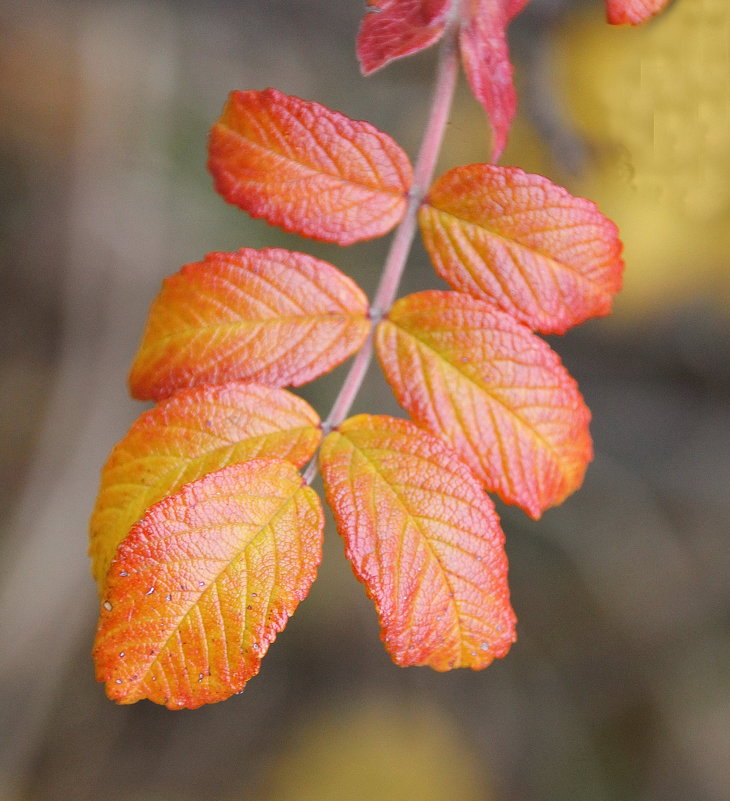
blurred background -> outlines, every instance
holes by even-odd
[[[403,60],[365,80],[359,76],[353,44],[365,3],[318,0],[139,0],[0,0],[0,509],[0,801],[592,801],[722,801],[730,797],[730,547],[730,6],[726,0],[676,0],[666,14],[639,29],[611,29],[599,1],[534,0],[511,28],[521,111],[503,162],[539,172],[596,202],[622,229],[628,272],[614,315],[550,340],[578,380],[592,411],[596,456],[582,490],[537,523],[502,505],[519,639],[507,658],[479,673],[395,668],[380,645],[375,614],[343,558],[341,543],[330,524],[320,578],[242,696],[198,711],[171,713],[148,702],[117,708],[94,681],[90,653],[98,604],[86,557],[86,527],[105,455],[143,408],[127,398],[125,379],[149,306],[164,276],[209,251],[275,245],[304,250],[335,263],[372,293],[386,252],[388,238],[344,249],[308,242],[248,218],[215,195],[205,168],[206,134],[231,89],[275,87],[375,123],[415,156],[428,105],[434,52]],[[442,167],[487,160],[487,120],[461,81],[443,153]],[[355,411],[399,413],[377,372]],[[343,377],[342,367],[301,392],[324,415]],[[403,292],[440,285],[421,250],[415,249]]]

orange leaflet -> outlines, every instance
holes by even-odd
[[[621,287],[623,264],[616,226],[599,212],[595,204],[586,199],[574,197],[542,176],[529,174],[517,168],[475,164],[451,169],[435,182],[419,212],[419,220],[425,245],[440,276],[458,290],[491,300],[532,328],[545,333],[560,333],[590,317],[610,313],[613,296]]]
[[[232,465],[184,486],[179,493],[154,504],[121,544],[109,572],[94,649],[97,680],[105,682],[108,696],[119,703],[132,703],[145,698],[173,709],[220,701],[242,690],[248,680],[258,672],[261,659],[313,582],[321,556],[323,516],[318,496],[304,484],[295,467],[286,461],[258,460]]]
[[[152,305],[147,326],[129,378],[131,394],[137,398],[158,400],[183,387],[240,379],[272,386],[301,385],[332,369],[360,347],[369,332],[367,298],[355,283],[333,266],[308,255],[275,248],[259,250],[243,249],[235,253],[211,253],[203,261],[184,266],[180,272],[164,280],[162,290]]]
[[[221,117],[210,133],[208,166],[213,175],[216,189],[227,201],[286,230],[316,239],[344,245],[384,235],[400,221],[406,209],[406,196],[412,180],[412,169],[407,156],[391,138],[366,122],[352,120],[317,103],[304,101],[271,88],[264,91],[232,92]]]
[[[444,30],[447,14],[452,4],[452,0],[369,0],[367,12],[361,24],[357,40],[357,53],[363,74],[367,75],[395,59],[413,54],[434,44],[441,36]]]
[[[516,0],[472,0],[469,18],[462,25],[460,32],[460,46],[463,64],[473,94],[484,108],[489,118],[493,132],[491,152],[491,160],[496,162],[505,147],[512,119],[516,110],[517,100],[512,78],[512,66],[510,62],[506,30],[510,17],[517,13],[526,4]]]
[[[139,417],[127,434],[114,448],[102,471],[100,490],[90,522],[90,552],[94,576],[102,593],[108,568],[119,544],[151,505],[180,489],[183,485],[230,464],[262,457],[287,460],[298,466],[304,465],[314,454],[321,437],[320,422],[316,412],[303,400],[284,390],[235,382],[214,386],[207,385],[180,391]]]
[[[628,24],[637,25],[649,19],[659,13],[668,4],[669,0],[606,0],[608,21],[612,24]]]
[[[396,302],[376,331],[376,346],[380,362],[400,404],[415,420],[450,443],[488,490],[497,492],[506,502],[517,504],[537,520],[544,509],[560,503],[580,485],[593,450],[588,428],[590,414],[574,382],[549,346],[508,314],[477,298],[454,292],[426,291],[405,297]]]
[[[481,669],[506,654],[515,638],[515,617],[509,602],[504,536],[492,504],[464,463],[441,441],[407,421],[381,416],[359,415],[344,422],[323,440],[320,462],[328,502],[333,509],[339,531],[345,541],[347,555],[359,580],[363,582],[378,611],[383,640],[396,665],[426,665],[441,671],[459,667]]]

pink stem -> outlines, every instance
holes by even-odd
[[[395,299],[415,235],[417,213],[431,184],[449,115],[458,73],[458,54],[457,43],[458,25],[455,21],[447,27],[440,46],[436,78],[428,120],[414,169],[413,184],[408,196],[409,201],[406,213],[396,231],[370,311],[373,329],[362,347],[357,354],[326,420],[322,424],[323,435],[327,434],[345,419],[361,387],[371,362],[374,349],[374,327],[385,315]],[[304,481],[310,485],[317,473],[316,456],[309,464],[303,474]]]

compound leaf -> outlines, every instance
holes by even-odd
[[[319,104],[268,89],[264,91],[233,92],[210,134],[208,166],[213,175],[216,189],[226,200],[256,217],[298,234],[343,245],[384,235],[400,221],[405,211],[413,172],[408,157],[392,139],[366,122],[352,120]]]
[[[507,502],[519,505],[536,519],[544,509],[559,503],[580,485],[593,452],[588,427],[590,414],[574,382],[549,346],[508,314],[483,301],[461,293],[428,291],[405,297],[396,302],[375,332],[377,352],[386,376],[398,400],[417,422],[445,439],[469,465],[486,488],[497,493]]]
[[[367,12],[361,24],[357,40],[357,53],[363,74],[367,75],[384,66],[395,59],[413,54],[434,44],[441,36],[444,30],[447,14],[452,4],[452,0],[369,0]]]
[[[134,398],[160,400],[180,388],[237,379],[273,386],[301,385],[332,369],[359,348],[369,332],[367,298],[352,280],[331,265],[312,256],[275,248],[259,250],[242,249],[234,253],[209,253],[202,262],[185,265],[180,272],[164,280],[162,290],[152,305],[144,336],[130,373],[129,385]]]
[[[419,221],[425,245],[440,276],[458,290],[490,300],[535,330],[547,333],[560,333],[590,317],[610,313],[613,295],[620,289],[622,274],[621,245],[615,225],[600,213],[592,201],[573,196],[544,177],[525,173],[522,169],[484,164],[474,164],[449,170],[435,182],[419,212]]]
[[[97,679],[106,683],[107,695],[119,703],[132,703],[145,698],[173,709],[220,701],[242,690],[247,681],[258,672],[261,659],[313,582],[321,556],[323,517],[319,498],[302,480],[292,463],[272,460],[258,460],[232,465],[184,486],[178,493],[153,505],[120,545],[109,572],[94,649]]]
[[[100,490],[90,522],[90,551],[93,572],[102,593],[107,572],[118,545],[150,506],[190,482],[230,464],[263,457],[282,459],[301,467],[313,456],[321,437],[320,421],[315,411],[303,400],[284,390],[236,382],[220,385],[207,385],[179,391],[139,417],[127,434],[114,448],[102,471]]]
[[[509,602],[504,536],[492,504],[464,463],[440,440],[407,421],[381,416],[359,415],[344,422],[323,440],[320,461],[327,499],[332,508],[353,569],[376,605],[385,646],[398,666],[427,665],[439,671],[463,666],[479,670],[507,653],[514,638],[515,617]]]
[[[607,18],[609,23],[617,25],[624,24],[636,25],[646,21],[657,14],[668,4],[669,0],[606,0],[607,10]]]

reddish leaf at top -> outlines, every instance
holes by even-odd
[[[217,191],[229,202],[240,207],[254,217],[261,218],[286,230],[316,239],[344,245],[384,235],[400,221],[405,212],[413,172],[408,157],[392,139],[366,122],[352,120],[315,102],[308,102],[272,89],[261,91],[232,92],[221,117],[210,133],[208,166],[213,175]]]
[[[313,456],[321,437],[320,420],[308,403],[285,390],[238,382],[214,386],[207,385],[179,391],[139,417],[125,437],[115,446],[102,471],[100,489],[90,523],[90,552],[95,577],[102,593],[108,568],[119,544],[148,508],[161,499],[178,491],[183,485],[230,464],[264,457],[288,460],[300,468]]]
[[[384,66],[394,59],[414,54],[434,44],[443,33],[447,14],[452,4],[452,0],[369,0],[367,11],[361,25],[357,41],[357,53],[362,71],[366,75]]]
[[[530,0],[503,0],[504,5],[507,18],[508,21],[521,12]]]
[[[160,400],[180,388],[237,379],[273,386],[301,385],[332,369],[359,348],[369,332],[367,298],[351,279],[329,264],[311,256],[275,248],[259,250],[243,249],[234,253],[211,253],[201,262],[190,264],[164,281],[162,291],[152,305],[140,348],[133,364],[129,381],[134,398]]]
[[[427,665],[439,671],[459,667],[481,669],[506,654],[515,638],[515,617],[510,605],[503,534],[493,506],[465,464],[443,442],[409,422],[388,417],[362,415],[347,420],[325,438],[319,458],[328,502],[331,506],[352,567],[376,605],[385,646],[398,666]]]
[[[461,293],[428,291],[405,297],[396,302],[376,330],[377,355],[399,402],[416,421],[447,441],[475,473],[486,489],[497,492],[506,502],[519,505],[535,519],[544,509],[560,503],[579,486],[593,453],[588,427],[590,414],[574,382],[550,346],[509,315],[489,303]]]
[[[460,15],[459,26],[459,41],[463,65],[473,93],[485,109],[493,129],[491,160],[496,162],[504,148],[516,108],[516,96],[512,80],[512,68],[509,57],[506,28],[510,20],[524,8],[529,0],[464,0],[457,9]],[[444,33],[449,15],[454,7],[454,0],[371,0],[359,32],[357,50],[362,70],[366,75],[395,59],[415,53],[434,44]]]
[[[614,294],[620,289],[623,265],[617,227],[599,212],[595,204],[586,199],[574,197],[542,176],[528,174],[519,169],[483,164],[474,164],[450,170],[435,182],[419,212],[419,219],[424,242],[439,275],[456,289],[492,301],[533,329],[546,333],[560,333],[590,317],[609,314]]]
[[[512,66],[510,62],[506,30],[510,17],[520,11],[524,3],[505,0],[471,0],[471,12],[469,18],[462,26],[460,33],[460,45],[463,64],[473,94],[485,109],[491,123],[493,133],[491,151],[491,161],[496,161],[504,150],[512,120],[516,111],[517,100],[512,78]]]
[[[224,468],[183,487],[179,493],[154,505],[121,544],[108,576],[94,650],[98,681],[106,682],[107,695],[119,703],[132,703],[145,698],[173,709],[220,701],[242,690],[248,680],[258,672],[263,656],[313,582],[321,556],[323,516],[318,496],[304,483],[293,465],[282,461],[256,460]]]
[[[607,18],[609,23],[618,25],[623,24],[636,25],[646,21],[657,14],[668,5],[669,0],[606,0],[607,8]]]

